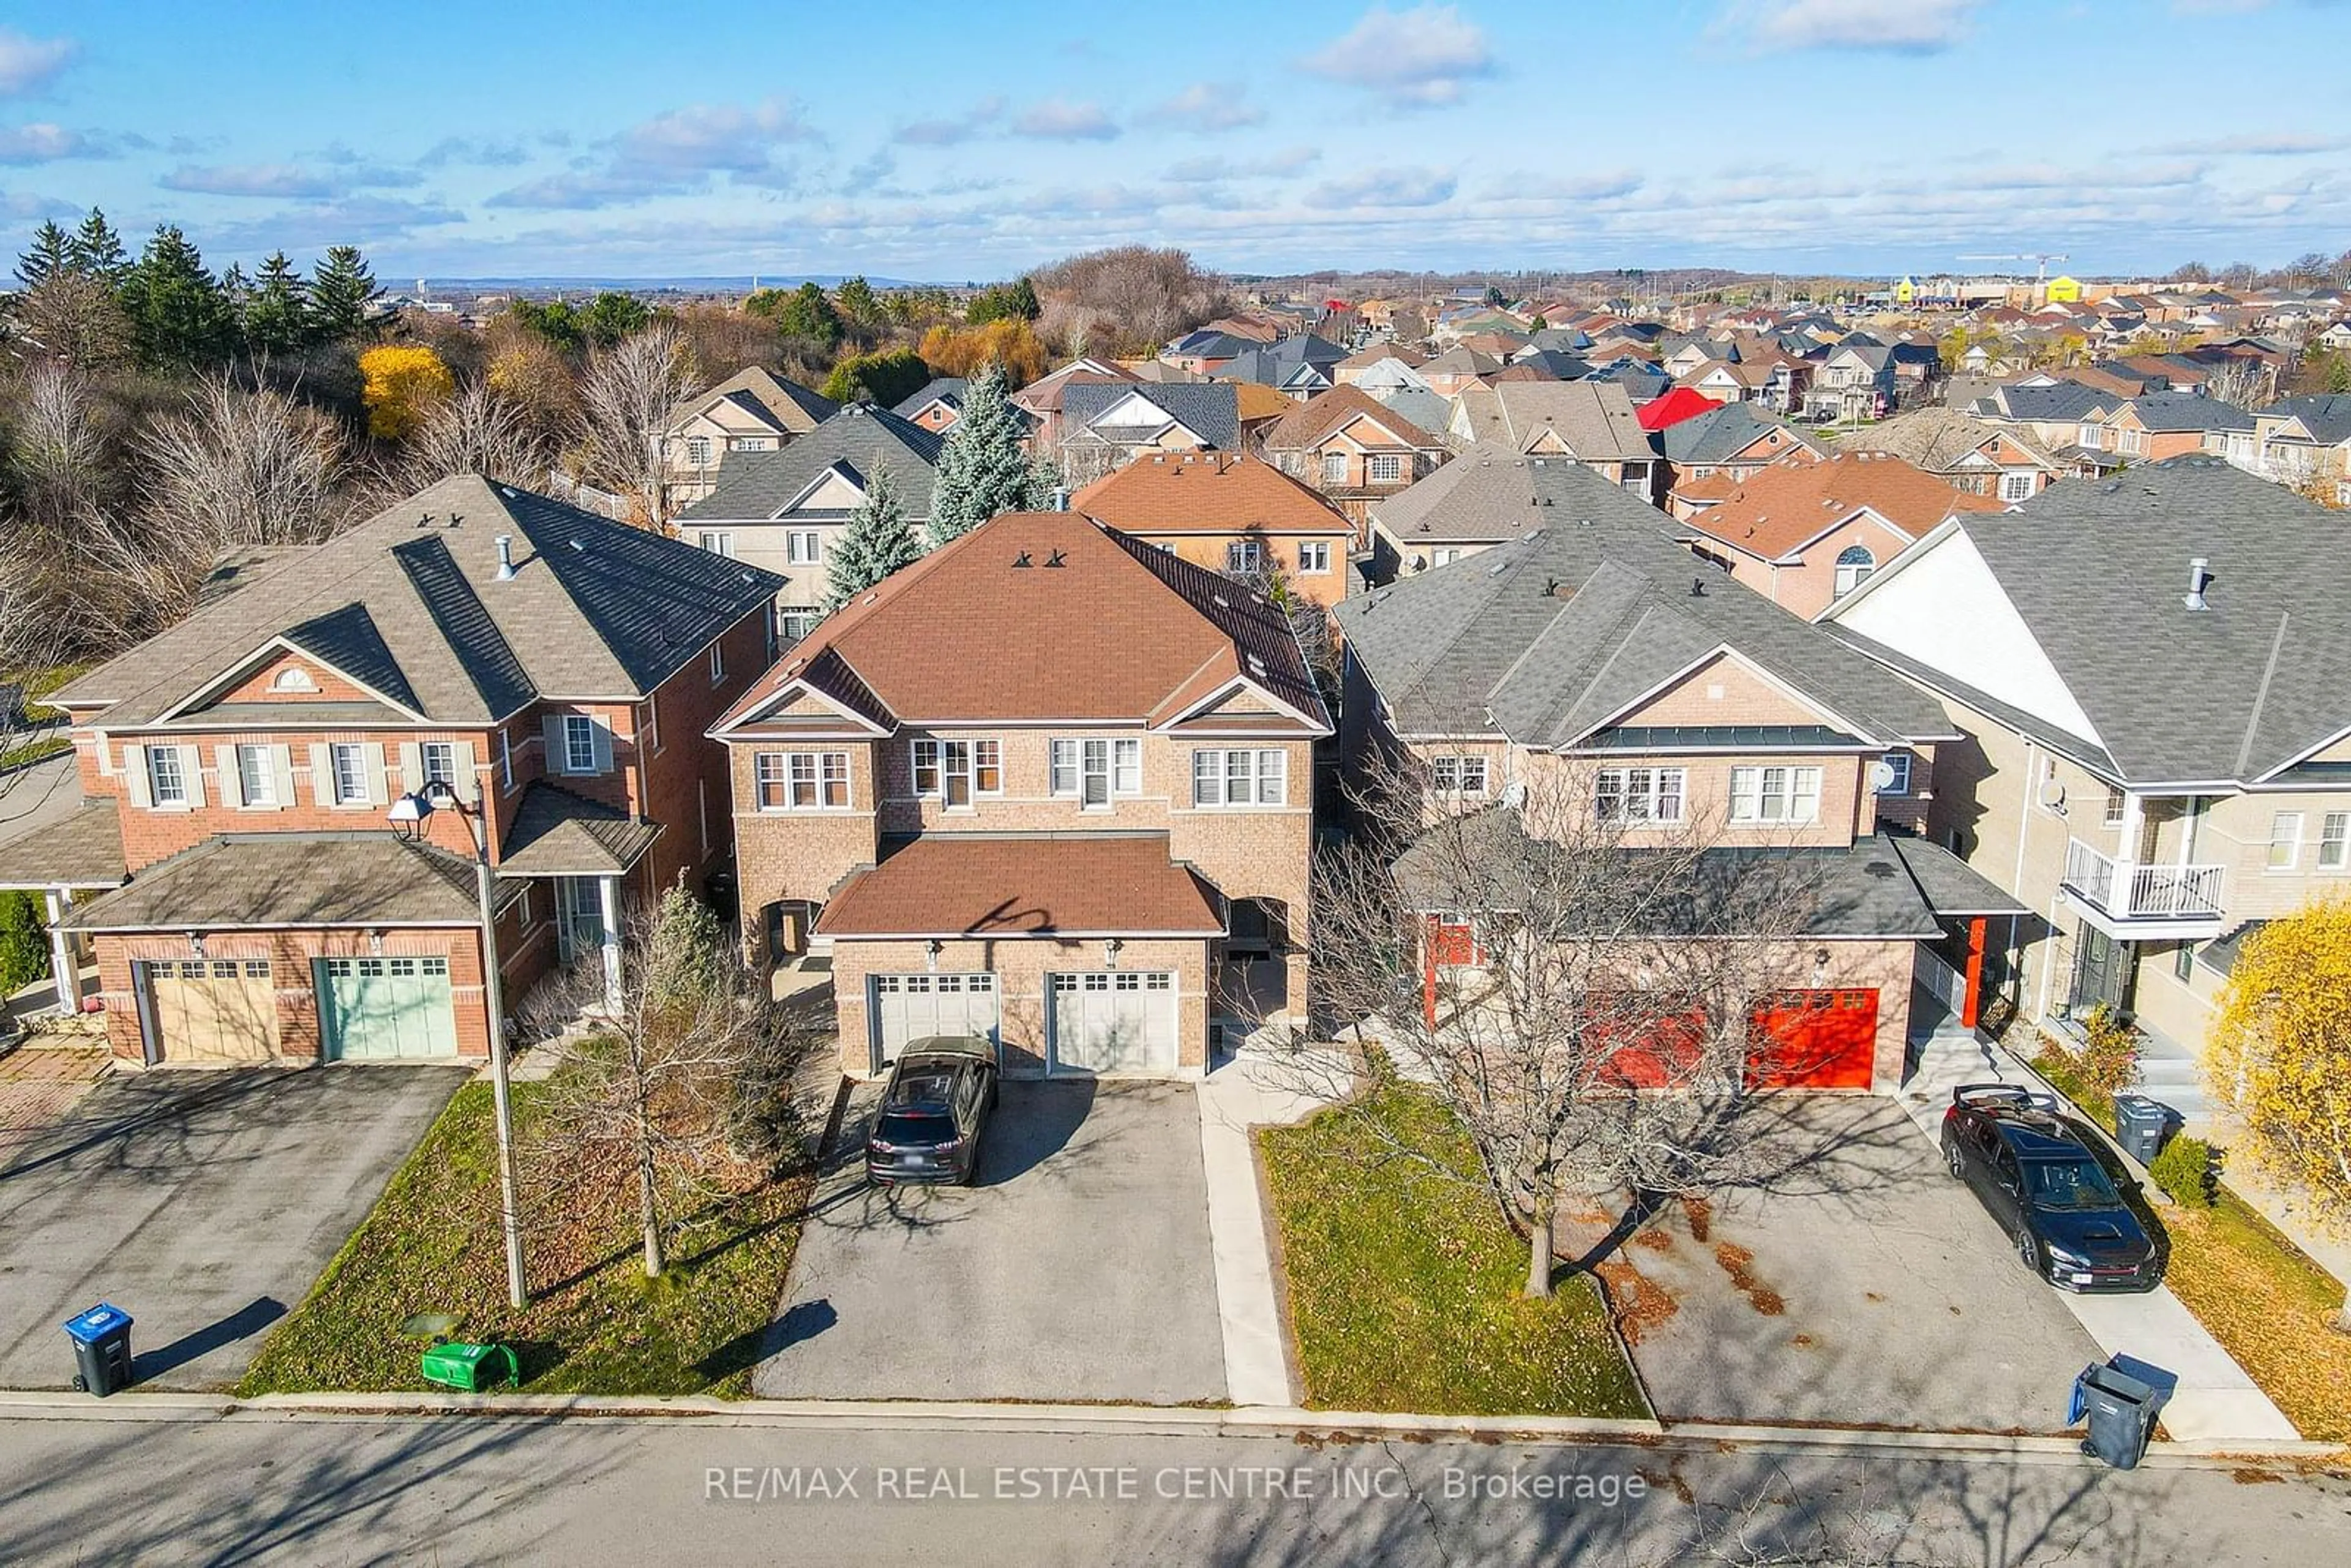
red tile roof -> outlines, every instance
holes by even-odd
[[[871,869],[852,874],[825,906],[815,934],[831,937],[1214,936],[1224,931],[1213,896],[1194,872],[1171,861],[1166,833],[930,834],[904,842]]]
[[[1350,533],[1353,525],[1312,489],[1261,460],[1226,454],[1155,454],[1143,456],[1077,492],[1071,499],[1071,509],[1132,534]]]

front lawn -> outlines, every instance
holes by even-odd
[[[1650,1415],[1593,1283],[1583,1276],[1564,1280],[1548,1301],[1523,1297],[1527,1249],[1482,1192],[1431,1175],[1395,1154],[1350,1111],[1333,1109],[1296,1126],[1259,1131],[1286,1278],[1290,1326],[1310,1407],[1482,1415],[1533,1414],[1629,1418]],[[1395,1136],[1463,1162],[1468,1153],[1458,1127],[1437,1102],[1409,1088],[1382,1087],[1364,1104]]]
[[[520,1350],[525,1389],[534,1392],[744,1396],[784,1285],[810,1187],[798,1176],[712,1205],[669,1236],[670,1269],[660,1281],[644,1280],[636,1230],[605,1206],[590,1209],[592,1181],[573,1187],[574,1213],[535,1213],[527,1239],[534,1299],[519,1314],[507,1307],[489,1085],[472,1082],[459,1093],[298,1308],[276,1331],[239,1387],[240,1395],[325,1390],[422,1390],[421,1342],[401,1334],[402,1322],[420,1312],[463,1312],[460,1338],[507,1342]],[[538,1084],[516,1084],[517,1118],[527,1136]]]
[[[2216,1207],[2174,1205],[2157,1211],[2172,1242],[2165,1282],[2307,1438],[2351,1442],[2351,1336],[2332,1330],[2329,1321],[2343,1303],[2345,1288],[2224,1186]],[[2055,1088],[2102,1126],[2112,1127],[2112,1099],[2085,1083],[2073,1057],[2054,1046],[2045,1048],[2032,1065]]]

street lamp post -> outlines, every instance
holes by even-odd
[[[391,818],[396,824],[419,825],[437,809],[452,809],[466,821],[475,852],[476,890],[482,936],[484,999],[489,1035],[496,1134],[509,1301],[516,1310],[527,1305],[528,1294],[514,1155],[509,1060],[506,1035],[500,969],[495,934],[494,881],[483,815],[479,810],[469,810],[446,779],[428,780],[421,793],[408,793],[392,806]]]

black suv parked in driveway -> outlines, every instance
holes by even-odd
[[[993,1044],[987,1038],[934,1036],[911,1040],[894,1064],[866,1151],[867,1178],[877,1185],[952,1182],[968,1186],[977,1180],[983,1131],[998,1099],[998,1072]]]
[[[2053,1101],[2010,1083],[1980,1083],[1957,1086],[1943,1122],[1940,1145],[1951,1176],[1967,1182],[2008,1235],[2022,1265],[2059,1288],[2075,1291],[2145,1291],[2161,1282],[2161,1260],[2155,1242],[2092,1145],[2095,1136],[2059,1113]]]

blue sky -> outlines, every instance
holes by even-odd
[[[385,276],[670,276],[851,272],[939,280],[995,277],[1076,249],[1132,241],[1185,246],[1217,268],[1719,266],[1803,272],[1940,271],[1968,253],[2067,252],[2076,273],[2287,258],[2351,244],[2351,98],[2340,86],[2351,8],[2327,0],[1467,0],[1447,5],[1191,0],[1173,9],[1059,4],[786,4],[715,8],[528,0],[367,7],[13,0],[0,24],[0,229],[12,254],[38,220],[101,204],[129,235],[176,220],[220,263],[360,243]]]

